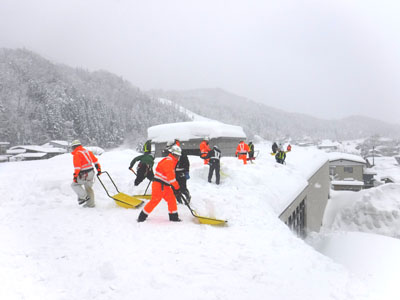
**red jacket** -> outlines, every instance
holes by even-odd
[[[97,158],[96,158],[92,152],[87,150],[82,147],[82,145],[80,145],[74,149],[71,153],[73,156],[74,173],[74,177],[77,177],[81,171],[89,170],[89,169],[93,168],[93,164],[95,164],[97,171],[100,172],[101,168]]]
[[[200,149],[201,155],[206,155],[211,149],[207,143],[207,141],[203,140],[200,144]]]
[[[235,154],[238,155],[247,155],[247,153],[249,150],[249,146],[243,141],[239,143],[237,147],[236,152]]]
[[[175,168],[178,162],[178,158],[177,160],[172,154],[169,154],[169,155],[161,160],[158,164],[155,170],[154,179],[158,179],[155,181],[160,181],[165,182],[165,183],[174,187],[174,189],[178,190],[180,188],[178,182],[176,181]]]

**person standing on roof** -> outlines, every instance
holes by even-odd
[[[211,149],[209,146],[209,138],[207,137],[205,137],[202,142],[201,141],[199,148],[200,146],[200,157],[204,159],[204,164],[208,164],[209,160],[207,159],[205,159],[205,157]]]
[[[248,155],[249,153],[249,160],[252,164],[254,162],[252,162],[254,159],[254,144],[251,142],[249,142],[248,147],[249,145],[249,150]]]
[[[181,142],[177,139],[175,139],[173,144],[171,145],[175,145],[180,146],[182,151],[182,155],[180,157],[179,161],[176,166],[175,170],[176,176],[176,178],[180,187],[180,191],[181,193],[176,194],[176,198],[178,202],[182,204],[182,199],[181,194],[184,194],[185,198],[186,198],[187,202],[190,202],[191,196],[189,191],[187,187],[187,180],[191,178],[190,177],[189,173],[190,163],[187,154],[184,152],[186,152],[181,146]]]
[[[284,164],[285,163],[286,153],[283,149],[283,147],[280,143],[280,146],[279,146],[277,151],[275,155],[276,162],[282,164]]]
[[[175,168],[182,153],[181,148],[175,145],[170,148],[170,154],[161,160],[157,165],[152,186],[152,195],[151,199],[144,207],[140,213],[137,220],[139,222],[144,222],[148,216],[160,202],[164,198],[168,205],[169,217],[169,221],[179,222],[180,220],[178,215],[176,197],[175,199],[174,189],[178,194],[180,187],[176,179]]]
[[[209,163],[210,167],[208,177],[208,182],[212,183],[211,182],[211,180],[214,172],[215,170],[216,180],[216,184],[219,185],[220,183],[220,164],[221,152],[217,145],[215,145],[211,151],[207,154],[206,158],[208,158],[210,159]]]
[[[94,172],[93,163],[97,171],[97,175],[101,175],[101,167],[97,159],[91,151],[89,151],[82,147],[80,140],[74,140],[71,144],[73,159],[74,170],[73,177],[73,181],[71,185],[72,189],[74,190],[78,197],[78,204],[80,205],[84,204],[84,207],[95,207],[95,203],[94,194],[92,187],[94,182]]]
[[[151,152],[151,140],[147,140],[143,146],[143,152],[146,154],[150,154]]]
[[[145,152],[145,154],[135,157],[131,162],[129,168],[129,170],[133,171],[136,175],[136,178],[134,183],[136,187],[137,186],[146,178],[147,178],[151,181],[153,180],[154,176],[153,170],[154,160],[153,156],[150,153],[152,152]],[[136,174],[132,169],[134,165],[134,164],[139,161],[139,163],[137,167]]]
[[[249,150],[249,146],[242,140],[238,145],[235,153],[238,158],[239,159],[243,160],[243,163],[246,164],[247,164],[247,154]]]
[[[276,142],[274,142],[272,146],[272,153],[275,154],[277,152],[278,148],[278,146]]]

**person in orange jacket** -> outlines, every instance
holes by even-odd
[[[175,193],[179,193],[180,187],[176,179],[175,168],[178,162],[182,152],[181,148],[174,144],[169,150],[170,154],[159,162],[155,170],[155,173],[152,185],[152,195],[151,199],[144,207],[140,213],[137,220],[139,222],[144,222],[148,216],[160,202],[164,198],[168,205],[169,217],[170,221],[178,222],[182,220],[179,219],[177,208],[177,203]]]
[[[80,140],[74,140],[71,144],[73,159],[74,170],[73,177],[73,181],[71,185],[72,189],[74,190],[78,197],[78,204],[80,205],[84,204],[84,207],[95,207],[94,194],[92,187],[94,182],[94,172],[93,163],[96,168],[97,172],[97,176],[101,174],[101,167],[97,159],[91,151],[89,151],[82,147]]]
[[[242,139],[238,145],[235,153],[238,158],[239,159],[243,160],[244,164],[247,164],[247,154],[249,151],[249,147]]]
[[[200,156],[203,160],[204,158],[204,164],[208,164],[209,163],[209,159],[205,159],[205,158],[210,150],[211,152],[211,148],[209,146],[209,138],[208,137],[204,138],[202,142],[201,141],[199,148],[200,146]]]

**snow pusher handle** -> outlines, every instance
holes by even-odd
[[[227,220],[223,220],[205,217],[200,216],[190,207],[189,203],[186,198],[186,194],[185,196],[182,192],[181,197],[185,204],[189,209],[191,213],[194,217],[198,219],[201,224],[216,225],[224,225],[228,222]]]
[[[96,176],[103,187],[109,197],[116,201],[117,205],[126,208],[137,208],[143,204],[143,201],[134,197],[135,196],[130,196],[124,193],[121,193],[118,189],[115,183],[108,172],[104,170],[101,174]],[[112,196],[110,194],[100,178],[100,175],[101,175],[106,173],[118,193],[117,194]]]
[[[108,176],[110,180],[113,184],[117,192],[120,193],[116,185],[107,171],[102,171],[101,174],[99,175],[97,175],[97,177],[99,181],[103,187],[107,194],[110,198],[113,198],[109,193],[107,189],[100,178],[101,177],[99,176],[103,174],[107,174],[107,176]]]

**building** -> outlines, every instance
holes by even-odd
[[[320,143],[317,145],[318,149],[329,151],[337,151],[341,146],[341,144],[337,142],[333,142],[330,140],[324,140]]]
[[[318,160],[316,165],[312,168],[308,174],[305,174],[307,181],[307,183],[295,197],[293,201],[285,208],[279,216],[279,218],[295,232],[299,236],[304,238],[308,232],[313,231],[317,232],[321,229],[324,212],[329,198],[330,187],[329,170],[329,164],[328,160],[323,158]]]
[[[180,140],[182,149],[189,155],[200,155],[199,145],[206,136],[210,139],[209,145],[212,147],[217,144],[221,151],[223,156],[235,156],[236,147],[241,140],[246,140],[246,136],[241,126],[228,125],[217,121],[194,121],[192,122],[184,122],[165,124],[155,126],[148,128],[148,139],[152,141],[152,153],[153,151],[156,157],[160,157],[168,142],[173,142],[175,138]]]
[[[50,147],[46,147],[34,145],[21,145],[15,146],[7,150],[7,154],[10,155],[9,160],[12,161],[30,160],[47,159],[67,152],[66,149]]]
[[[365,172],[367,164],[366,160],[359,156],[351,154],[335,152],[330,152],[332,153],[328,153],[329,161],[329,171],[332,181],[332,188],[335,190],[347,190],[358,191],[366,187],[371,187],[371,181],[373,181],[373,173],[369,172]]]

